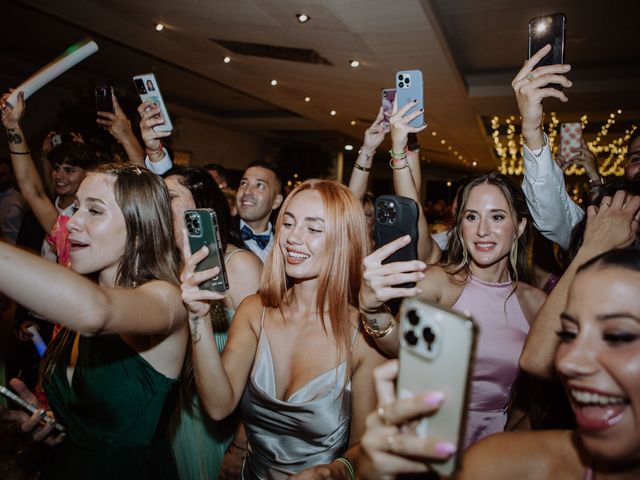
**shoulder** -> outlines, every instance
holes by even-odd
[[[255,331],[259,330],[261,318],[263,313],[264,307],[258,293],[254,293],[244,298],[236,310],[232,324],[238,320],[244,323],[248,323]]]
[[[225,259],[225,265],[228,270],[245,274],[249,271],[256,271],[260,273],[262,269],[262,262],[256,254],[251,251],[242,249],[235,247],[237,248],[227,254],[227,259]]]
[[[424,273],[425,277],[417,286],[423,291],[419,294],[420,298],[433,302],[439,303],[447,307],[451,307],[455,302],[459,296],[466,282],[463,278],[458,278],[458,276],[448,273],[443,266],[439,265],[428,266]]]
[[[563,473],[582,471],[583,467],[577,451],[574,446],[570,431],[554,430],[550,431],[506,432],[489,436],[476,444],[466,451],[463,460],[463,469],[460,475],[456,476],[457,480],[475,479],[479,480],[488,479],[495,480],[519,478],[521,480],[532,479],[575,478],[575,476],[563,475]],[[495,461],[498,457],[501,461]]]
[[[520,302],[522,309],[530,323],[535,317],[548,296],[545,292],[538,288],[523,282],[518,282],[516,293]]]

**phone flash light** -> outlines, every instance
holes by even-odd
[[[540,34],[544,33],[547,27],[547,25],[545,21],[541,21],[536,25],[535,29],[536,33]]]

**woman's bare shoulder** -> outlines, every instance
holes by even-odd
[[[533,320],[548,296],[545,292],[538,288],[523,282],[518,282],[517,290],[516,291],[517,295],[526,317],[530,324]]]
[[[584,467],[574,444],[571,431],[563,430],[546,430],[542,431],[506,432],[489,436],[471,447],[465,452],[462,471],[455,476],[455,480],[511,480],[515,478],[519,480],[541,480],[559,478],[578,478]]]

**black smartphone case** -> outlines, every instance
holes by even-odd
[[[229,286],[224,261],[223,251],[215,211],[211,209],[194,209],[184,211],[185,223],[187,230],[189,242],[192,253],[196,252],[206,245],[209,251],[208,256],[196,266],[196,271],[200,271],[210,269],[216,267],[220,267],[220,274],[212,279],[202,283],[199,288],[223,293],[227,291]]]
[[[550,52],[542,58],[534,68],[557,64],[564,64],[565,58],[565,54],[566,18],[564,14],[560,13],[541,17],[537,17],[530,20],[528,25],[529,37],[529,58],[546,45],[550,44],[552,48]],[[546,25],[545,31],[538,32],[537,25],[542,22]],[[562,85],[558,84],[549,84],[549,86],[562,91]]]
[[[418,234],[418,219],[419,211],[417,203],[410,198],[393,195],[383,195],[376,199],[374,208],[375,220],[374,235],[376,249],[404,235],[410,235],[411,239],[410,243],[383,261],[385,263],[416,260],[418,256],[417,250]],[[416,284],[406,284],[402,287],[411,287]]]

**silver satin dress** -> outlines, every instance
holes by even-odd
[[[344,361],[334,368],[315,377],[284,401],[275,398],[276,392],[275,374],[269,342],[262,323],[254,365],[240,403],[241,414],[247,431],[249,449],[243,469],[243,480],[266,479],[286,479],[291,475],[305,469],[330,462],[344,453],[348,444],[351,409],[351,380],[343,388],[347,365]]]

